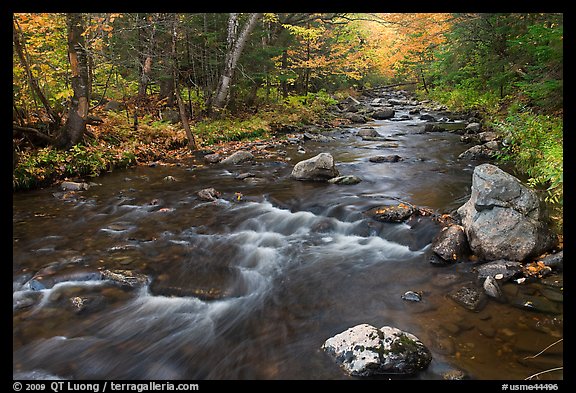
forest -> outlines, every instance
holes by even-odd
[[[96,175],[110,170],[198,150],[223,142],[267,137],[283,127],[327,121],[326,108],[344,98],[377,86],[407,83],[419,95],[444,104],[453,110],[480,112],[487,126],[501,135],[508,143],[499,160],[513,162],[533,186],[546,191],[548,200],[561,205],[563,198],[563,14],[542,13],[388,14],[315,13],[204,13],[188,14],[166,13],[19,13],[13,15],[13,187],[15,191],[46,186],[60,179]]]

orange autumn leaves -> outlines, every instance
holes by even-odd
[[[372,54],[373,66],[384,76],[392,78],[403,61],[416,63],[431,59],[432,51],[445,41],[444,33],[450,29],[452,18],[451,14],[439,13],[392,13],[390,14],[374,14],[376,21],[362,21],[358,23],[358,28],[362,33]]]

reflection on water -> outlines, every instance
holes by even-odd
[[[296,146],[286,146],[288,162],[260,162],[231,167],[194,165],[142,167],[110,174],[97,180],[101,185],[67,196],[53,188],[15,195],[13,206],[13,364],[15,375],[51,375],[63,378],[162,379],[349,379],[319,348],[326,339],[356,324],[391,325],[416,334],[431,350],[435,359],[428,369],[409,379],[441,379],[444,371],[461,369],[472,379],[523,379],[542,370],[562,366],[562,345],[553,345],[544,355],[529,358],[562,337],[562,315],[532,313],[492,301],[478,314],[458,306],[445,295],[454,287],[475,278],[470,262],[439,268],[428,263],[429,245],[440,227],[426,216],[400,224],[377,223],[363,213],[370,208],[402,200],[443,213],[452,211],[467,201],[473,167],[455,159],[466,147],[451,133],[418,133],[420,120],[402,122],[379,121],[372,124],[382,136],[394,136],[395,146],[359,139],[353,129],[333,132],[331,143],[306,142],[306,154],[296,153]],[[355,174],[364,180],[359,185],[343,186],[293,181],[288,177],[294,163],[323,151],[333,153],[341,174]],[[223,194],[216,202],[200,202],[195,192],[212,186]],[[371,163],[370,156],[398,154],[403,160],[392,163]],[[422,291],[423,301],[417,304],[400,299],[407,290]],[[241,181],[235,176],[250,171],[261,181]],[[548,373],[541,378],[562,378],[562,373]],[[534,295],[544,290],[534,286],[525,288]],[[177,182],[162,181],[170,174]],[[102,276],[103,271],[114,272],[115,276]],[[513,283],[506,290],[518,290]]]

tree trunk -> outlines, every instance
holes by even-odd
[[[86,129],[86,124],[89,108],[89,78],[86,49],[83,33],[85,29],[82,14],[78,13],[68,13],[66,17],[68,30],[68,53],[72,76],[71,81],[73,92],[67,120],[59,135],[57,144],[59,147],[67,149],[80,142]]]
[[[250,35],[262,13],[252,13],[243,28],[239,36],[237,36],[237,14],[231,13],[230,15],[228,29],[228,47],[226,55],[224,68],[219,81],[218,87],[213,106],[217,108],[223,108],[229,96],[230,87],[234,74],[236,66]]]
[[[51,121],[57,125],[60,121],[60,117],[52,109],[47,99],[39,87],[37,79],[33,75],[26,54],[26,49],[23,37],[24,37],[22,31],[15,18],[13,20],[13,41],[14,47],[20,61],[26,73],[29,85],[33,93],[42,103]]]
[[[148,37],[142,38],[145,36],[144,31],[146,31],[148,21],[142,22],[142,18],[138,17],[138,35],[139,45],[141,49],[140,62],[140,72],[138,92],[138,97],[143,99],[146,95],[146,91],[151,79],[152,63],[152,56],[154,48],[157,18],[151,20],[151,25]]]
[[[188,121],[186,110],[180,94],[178,82],[179,81],[178,74],[177,52],[176,48],[177,36],[177,26],[178,20],[176,14],[174,14],[172,23],[172,43],[171,47],[172,67],[172,71],[173,89],[176,94],[176,99],[179,109],[181,121],[185,130],[188,140],[189,149],[193,151],[197,149],[195,138],[191,131]]]
[[[283,99],[286,99],[288,96],[288,86],[286,72],[288,66],[288,62],[287,51],[285,48],[282,53],[282,58],[281,67],[283,79],[282,77],[281,81],[281,85],[282,95]]]

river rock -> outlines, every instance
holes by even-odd
[[[473,123],[469,123],[465,128],[465,133],[469,133],[474,134],[478,133],[480,131],[481,127],[480,123],[474,122]]]
[[[372,114],[373,119],[381,120],[388,119],[394,117],[395,113],[394,109],[390,108],[380,108]]]
[[[88,190],[90,185],[86,184],[88,183],[82,182],[63,181],[60,186],[61,189],[67,191],[75,191]]]
[[[493,141],[482,144],[473,146],[462,153],[458,157],[458,159],[469,160],[475,160],[492,159],[496,154],[500,153],[499,145],[497,141]]]
[[[220,161],[221,164],[230,164],[234,165],[254,160],[254,155],[247,151],[241,150],[234,153],[228,157]]]
[[[382,136],[373,128],[362,128],[357,132],[357,136],[364,137],[377,137]]]
[[[427,123],[424,127],[424,132],[441,132],[446,131],[446,129],[440,125],[438,124],[431,123]]]
[[[406,301],[416,302],[420,302],[422,300],[422,296],[421,293],[414,291],[409,290],[402,295],[401,298]]]
[[[396,155],[388,155],[386,156],[374,156],[369,158],[370,163],[371,162],[377,163],[388,162],[397,162],[403,159],[400,156]]]
[[[402,222],[406,220],[412,216],[416,211],[416,209],[410,205],[401,203],[397,205],[381,206],[370,209],[366,213],[374,219],[378,221],[385,222]]]
[[[217,191],[213,188],[208,188],[198,191],[197,194],[198,198],[204,201],[214,201],[218,199],[220,197],[221,193]]]
[[[212,154],[208,154],[204,156],[204,161],[206,161],[208,163],[212,164],[220,162],[222,160],[222,156],[220,154],[216,153]]]
[[[354,175],[347,175],[343,176],[338,176],[328,180],[328,183],[342,185],[354,185],[359,183],[363,180],[358,177]]]
[[[348,96],[347,98],[341,101],[338,105],[338,107],[342,110],[346,112],[356,112],[362,105],[358,100],[351,96]]]
[[[444,228],[442,230],[432,243],[432,251],[446,263],[460,261],[469,255],[470,251],[464,229],[462,226],[454,224]]]
[[[491,276],[487,276],[483,284],[483,287],[486,294],[491,297],[499,301],[503,301],[505,298],[503,293],[496,279]]]
[[[370,376],[380,374],[412,374],[428,367],[432,359],[431,351],[414,335],[394,327],[386,326],[379,329],[368,324],[362,324],[353,327],[329,339],[322,345],[322,349],[334,358],[347,373],[353,376]]]
[[[122,270],[117,269],[113,270],[102,270],[101,272],[103,279],[107,279],[119,284],[123,287],[135,288],[147,284],[149,281],[147,276],[143,274],[128,270]]]
[[[558,252],[557,253],[548,255],[541,260],[545,266],[547,266],[555,270],[557,270],[561,271],[563,267],[563,250],[562,250]]]
[[[485,280],[487,277],[491,277],[495,278],[499,275],[502,276],[498,279],[504,282],[522,273],[522,264],[518,262],[514,261],[504,260],[498,260],[491,262],[485,263],[481,265],[477,268],[478,275],[478,279],[481,281]]]
[[[435,117],[429,114],[422,114],[419,118],[420,120],[431,121],[436,121]]]
[[[463,380],[466,378],[466,374],[462,371],[461,370],[453,369],[454,370],[449,370],[442,373],[442,376],[443,380]]]
[[[358,123],[360,124],[365,123],[369,120],[366,117],[360,114],[349,112],[345,114],[344,117],[348,119],[353,123]]]
[[[331,154],[327,153],[321,153],[311,158],[298,162],[294,167],[291,174],[291,177],[297,180],[321,181],[325,181],[332,178],[337,177],[339,173],[335,166],[334,160]]]
[[[458,304],[472,311],[480,311],[484,306],[486,302],[486,295],[472,284],[467,284],[450,292],[447,296]]]
[[[457,210],[461,218],[472,252],[482,259],[487,261],[503,259],[515,261],[521,261],[549,250],[555,245],[555,238],[550,229],[545,223],[545,212],[540,207],[540,202],[536,193],[523,185],[518,179],[495,166],[490,164],[483,164],[475,167],[472,179],[471,196],[467,202]]]

